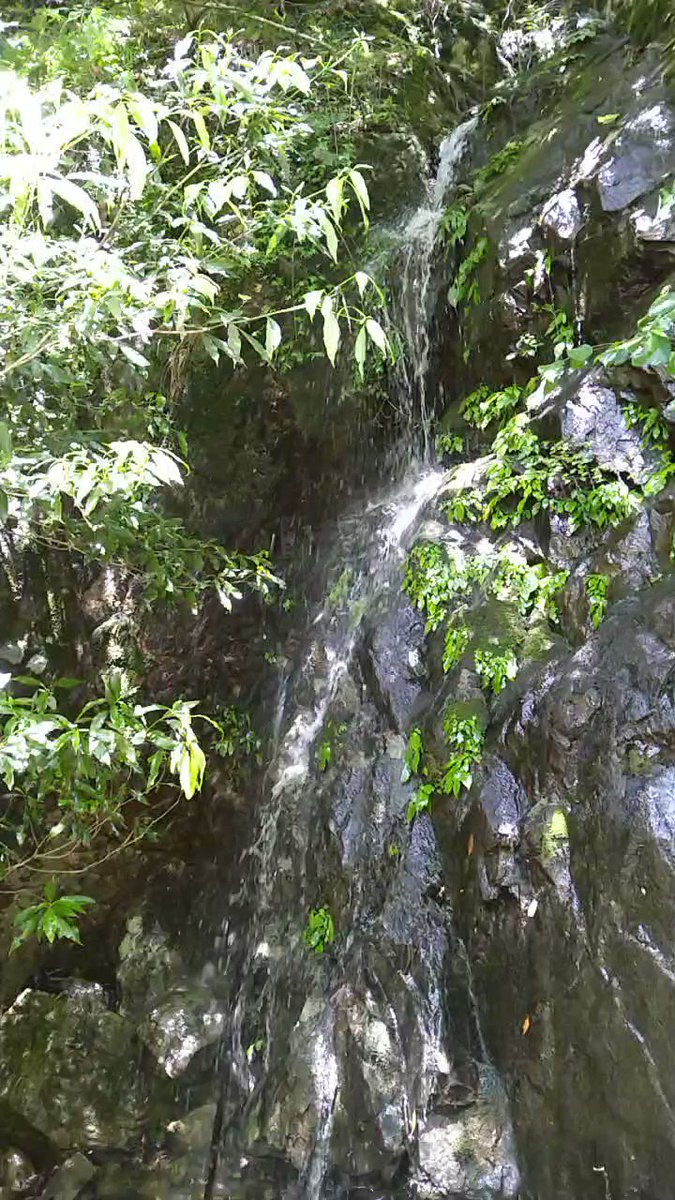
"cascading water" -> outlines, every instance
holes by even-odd
[[[471,1050],[458,1048],[452,1033],[458,1019],[445,1000],[453,973],[451,942],[439,898],[440,874],[433,828],[428,820],[406,821],[412,787],[401,778],[407,733],[419,694],[416,654],[423,641],[423,626],[401,598],[401,565],[425,509],[444,478],[438,467],[418,462],[410,465],[401,481],[339,518],[327,544],[326,559],[333,584],[310,624],[299,663],[281,682],[276,722],[277,743],[267,777],[256,839],[249,849],[239,931],[225,939],[218,967],[227,978],[231,1016],[222,1059],[223,1090],[215,1132],[207,1196],[319,1199],[356,1195],[376,1198],[425,1194],[412,1166],[416,1141],[439,1097],[468,1094],[476,1083]],[[434,252],[444,206],[475,121],[468,121],[443,142],[438,173],[425,206],[408,222],[404,240],[402,312],[413,378],[409,385],[428,441],[430,407],[427,395],[433,304]],[[337,935],[318,955],[307,948],[303,936],[311,910],[329,910]],[[460,1020],[476,1042],[471,1015]]]
[[[414,420],[420,422],[424,435],[424,452],[428,453],[428,432],[431,414],[427,392],[431,352],[433,319],[437,298],[434,287],[434,260],[445,209],[463,159],[478,121],[478,117],[472,117],[455,128],[440,144],[437,174],[428,187],[426,200],[407,221],[403,231],[401,284],[397,299],[397,318],[401,323],[407,350],[407,362],[403,363],[403,392],[407,397]]]

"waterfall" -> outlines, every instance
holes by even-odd
[[[435,286],[435,259],[443,216],[460,168],[478,121],[478,117],[472,117],[455,128],[440,144],[437,173],[428,186],[425,201],[406,221],[402,231],[401,281],[397,296],[396,316],[404,335],[406,353],[402,365],[402,390],[413,418],[421,424],[425,454],[428,450],[429,430],[433,414],[428,393],[429,373],[434,314],[437,297]]]
[[[279,682],[276,741],[259,810],[257,834],[246,856],[246,881],[241,906],[246,915],[216,965],[229,979],[231,1014],[223,1061],[223,1088],[208,1195],[216,1195],[215,1182],[243,1197],[248,1176],[257,1197],[272,1172],[276,1194],[306,1200],[329,1200],[337,1177],[364,1175],[389,1157],[404,1164],[433,1094],[454,1074],[448,1058],[444,979],[448,971],[448,942],[442,910],[426,893],[435,886],[437,857],[431,822],[405,820],[410,788],[401,781],[407,722],[380,691],[389,681],[413,691],[415,651],[392,639],[383,685],[378,683],[367,646],[380,629],[401,618],[402,564],[426,509],[445,476],[439,468],[417,460],[397,481],[338,517],[322,548],[332,585],[311,618],[297,663]],[[434,254],[444,209],[476,120],[459,125],[442,143],[438,171],[422,206],[406,223],[402,240],[403,269],[396,310],[408,345],[407,402],[423,428],[426,457],[432,408],[428,379],[434,309]],[[310,910],[328,904],[335,910],[337,940],[322,954],[312,954],[302,938]],[[329,771],[320,761],[321,742],[346,742]],[[358,1128],[369,1124],[365,1146]],[[364,1106],[361,1122],[352,1107]]]

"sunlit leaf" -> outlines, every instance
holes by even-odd
[[[366,330],[371,340],[378,349],[385,355],[388,350],[388,344],[386,335],[379,322],[372,318],[368,318],[366,322]]]
[[[277,321],[268,316],[266,324],[266,336],[265,347],[270,360],[281,342],[282,336],[281,329]]]
[[[322,290],[314,290],[305,294],[303,300],[304,306],[309,314],[310,318],[313,319],[320,304],[321,304],[324,294]]]
[[[187,140],[183,131],[177,123],[167,118],[167,122],[172,132],[182,158],[186,166],[190,164],[190,154]]]

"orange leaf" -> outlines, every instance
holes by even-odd
[[[524,1037],[529,1031],[531,1027],[532,1022],[530,1017],[528,1014],[524,1019],[522,1025],[521,1032]]]

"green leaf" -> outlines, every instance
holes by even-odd
[[[367,186],[362,174],[358,169],[354,168],[349,172],[348,179],[355,193],[361,209],[363,221],[367,229],[369,223],[368,214],[370,207],[370,200]]]
[[[265,348],[270,359],[272,358],[282,339],[282,331],[277,321],[268,316],[266,324],[266,337]]]
[[[267,172],[258,170],[253,170],[253,177],[256,183],[264,189],[269,192],[271,196],[276,197],[277,195],[277,188],[272,178]]]
[[[322,301],[324,294],[322,290],[314,290],[305,294],[303,300],[304,306],[312,320],[314,317],[318,308]]]
[[[199,142],[203,149],[208,151],[211,146],[209,134],[203,114],[197,110],[193,110],[191,114]]]
[[[101,224],[98,209],[94,201],[82,187],[68,179],[60,178],[50,178],[49,183],[53,192],[68,204],[77,210],[93,228],[100,229]]]
[[[334,262],[337,262],[338,256],[338,240],[335,228],[327,214],[324,212],[319,212],[318,217],[325,239],[327,248],[330,255]]]
[[[367,337],[365,325],[363,325],[359,331],[354,346],[354,357],[362,382],[364,378],[364,368],[366,355]]]
[[[122,354],[134,365],[141,368],[149,368],[150,364],[149,360],[131,346],[125,343],[120,343],[119,348]]]
[[[382,353],[386,355],[388,351],[388,344],[386,335],[379,322],[372,318],[368,318],[366,322],[366,329],[370,338],[375,345]]]
[[[147,97],[139,93],[134,93],[128,99],[129,109],[136,122],[147,138],[150,145],[156,144],[158,137],[158,125],[154,103]]]
[[[340,345],[340,323],[333,311],[333,308],[324,307],[322,311],[323,317],[323,343],[330,362],[331,366],[335,366],[335,361],[337,354],[337,349]]]
[[[127,144],[126,160],[129,182],[129,194],[132,201],[140,200],[144,190],[148,172],[148,166],[143,147],[140,141],[134,134],[130,132]]]
[[[190,154],[187,140],[183,131],[178,124],[167,118],[167,122],[172,132],[181,155],[186,166],[189,166],[190,158]]]
[[[341,219],[343,203],[343,190],[344,182],[342,178],[336,176],[330,179],[325,190],[328,201],[335,223],[339,226]]]
[[[588,344],[583,344],[579,346],[570,348],[568,354],[571,365],[576,368],[584,366],[593,356],[594,351],[592,346]]]

